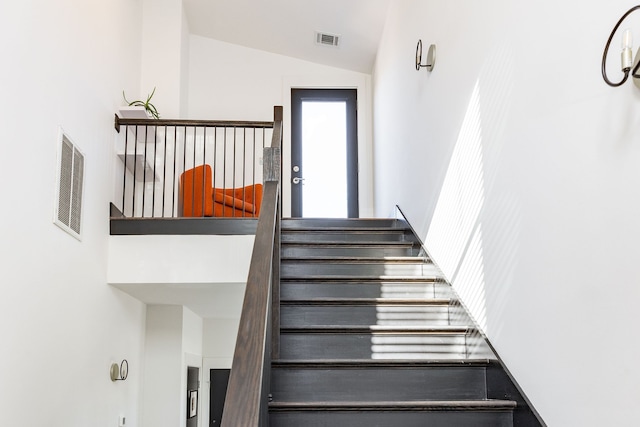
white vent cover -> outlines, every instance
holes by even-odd
[[[320,45],[323,45],[337,47],[339,46],[340,36],[327,33],[320,32],[316,32],[316,43]]]
[[[54,223],[61,228],[81,241],[81,219],[84,172],[84,156],[67,135],[61,129],[59,141],[58,166],[56,196],[56,203],[54,215]]]

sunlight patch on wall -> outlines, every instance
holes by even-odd
[[[455,281],[456,285],[456,291],[469,310],[473,315],[474,319],[479,327],[485,332],[487,328],[486,303],[486,297],[484,271],[482,228],[482,224],[478,223],[465,255],[461,262]]]
[[[511,219],[505,217],[505,212],[492,211],[490,217],[486,217],[485,196],[495,184],[496,175],[503,161],[502,154],[514,84],[514,52],[509,43],[505,42],[496,46],[488,55],[477,80],[466,111],[425,242],[431,254],[460,295],[462,300],[485,333],[490,323],[487,318],[487,297],[498,296],[495,291],[487,293],[486,284],[486,236],[494,237],[497,228]],[[496,278],[496,271],[491,271],[491,277]],[[507,269],[511,267],[502,265],[496,267]],[[485,226],[481,228],[481,215]]]
[[[486,206],[482,217],[489,218],[499,217],[500,221],[483,222],[483,228],[484,234],[483,245],[485,253],[495,254],[491,261],[485,260],[484,268],[485,282],[491,285],[486,288],[486,296],[491,314],[491,318],[487,321],[493,337],[499,337],[505,327],[504,316],[509,304],[510,290],[518,287],[518,279],[516,273],[519,261],[520,253],[519,245],[522,226],[522,208],[516,194],[507,194],[497,200],[490,206]]]
[[[452,156],[426,240],[427,245],[446,277],[452,281],[462,271],[461,277],[468,291],[462,298],[475,316],[484,319],[481,327],[486,329],[486,304],[484,292],[484,275],[482,259],[482,239],[478,224],[479,218],[484,202],[484,186],[482,140],[482,124],[480,102],[480,85],[478,80],[473,91]],[[465,266],[466,270],[461,270],[464,259],[470,257]],[[475,228],[477,237],[471,238]]]
[[[496,47],[486,61],[482,68],[479,81],[481,81],[479,98],[481,102],[481,108],[484,184],[485,194],[489,193],[496,178],[495,174],[500,170],[500,166],[505,161],[503,157],[503,147],[506,142],[505,133],[509,123],[509,114],[512,109],[514,85],[515,66],[513,58],[515,52],[507,42]]]
[[[470,100],[462,126],[449,166],[426,240],[428,247],[446,276],[451,279],[457,270],[460,261],[465,251],[471,234],[475,226],[484,202],[482,140],[482,131],[479,94],[480,94],[479,82],[477,82]]]

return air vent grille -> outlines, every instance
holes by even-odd
[[[340,36],[326,33],[316,32],[316,43],[320,45],[324,45],[328,46],[337,47],[339,46],[340,38]]]
[[[57,186],[57,201],[54,218],[54,223],[67,232],[75,237],[79,240],[81,239],[81,219],[83,190],[84,168],[84,156],[63,131],[60,131],[60,144]]]

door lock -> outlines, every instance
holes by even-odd
[[[304,178],[297,177],[293,177],[292,179],[292,183],[295,184],[300,184],[303,180],[304,182]]]

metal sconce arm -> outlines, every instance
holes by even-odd
[[[128,361],[124,358],[120,364],[114,363],[110,366],[110,377],[112,381],[123,381],[127,379],[128,375],[129,368]]]
[[[640,5],[637,5],[628,10],[619,20],[614,27],[609,37],[604,50],[602,60],[601,66],[601,70],[603,78],[608,85],[614,87],[620,86],[626,82],[628,78],[631,70],[631,75],[635,78],[640,78],[640,75],[638,75],[638,71],[640,67],[640,61],[634,66],[632,72],[630,67],[623,69],[624,75],[623,79],[618,83],[611,82],[607,76],[606,71],[606,61],[610,45],[616,32],[622,23],[630,14],[639,9],[640,9]]]
[[[430,45],[427,54],[426,63],[421,65],[422,57],[422,41],[423,40],[419,39],[416,47],[415,66],[418,72],[421,68],[425,68],[429,71],[432,71],[434,67],[435,63],[435,54],[436,48],[435,44]]]

